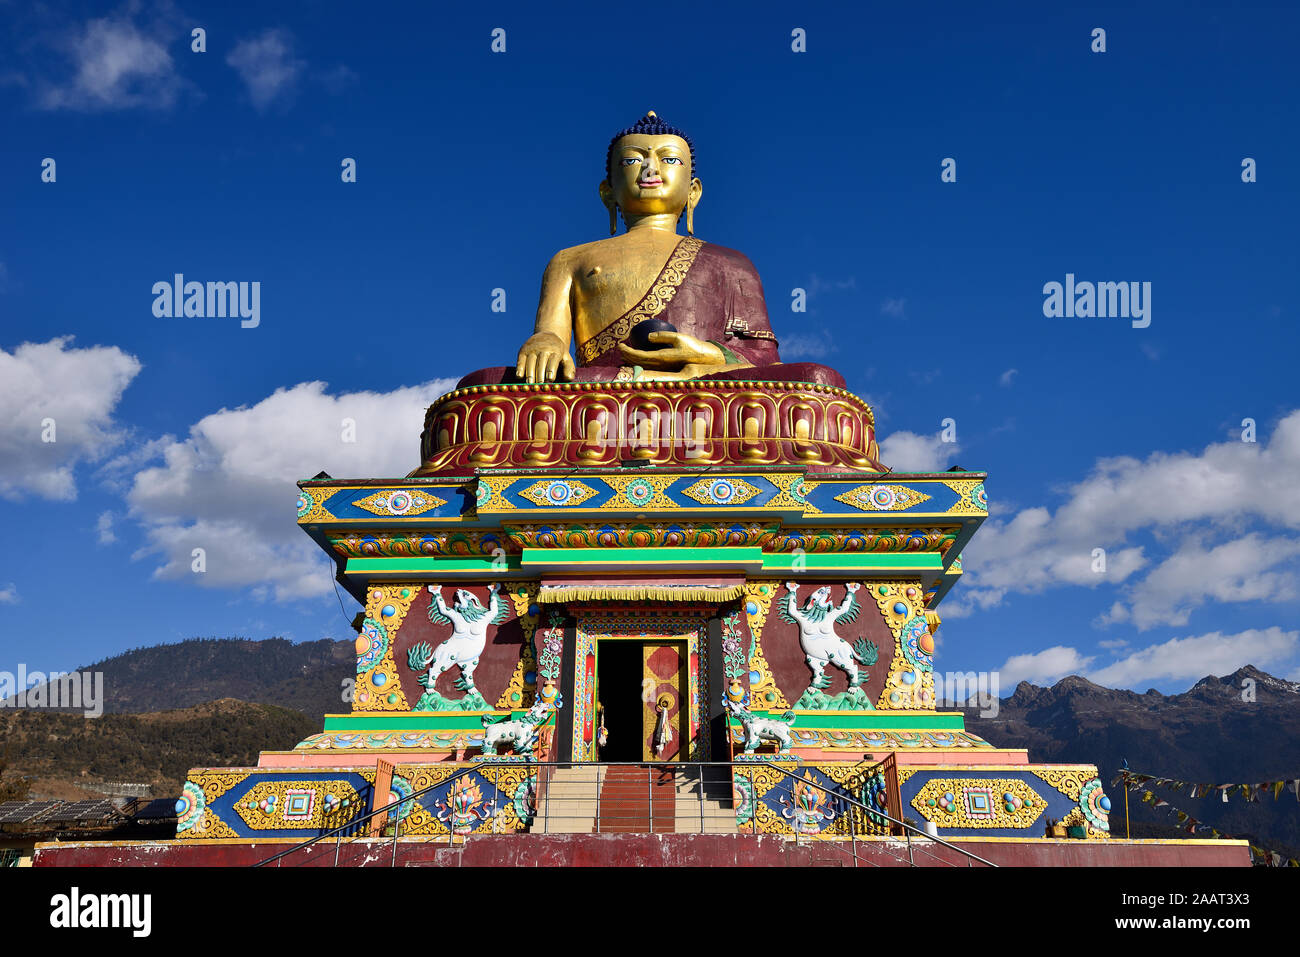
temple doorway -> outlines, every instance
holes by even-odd
[[[597,642],[597,664],[595,684],[597,743],[603,730],[606,744],[597,747],[598,760],[612,762],[667,761],[680,760],[683,755],[683,692],[686,687],[686,642],[608,638]]]
[[[599,761],[639,761],[642,757],[640,734],[642,725],[641,678],[641,643],[623,640],[600,641],[597,683],[597,727],[603,731],[607,743],[598,748]]]

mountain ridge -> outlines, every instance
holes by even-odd
[[[1079,676],[1066,676],[1048,688],[1021,681],[1011,696],[999,700],[998,714],[984,718],[971,702],[964,708],[967,729],[998,747],[1027,748],[1033,763],[1094,763],[1112,799],[1112,833],[1123,835],[1123,791],[1110,785],[1126,760],[1131,771],[1194,783],[1251,783],[1300,777],[1300,685],[1246,665],[1225,676],[1205,676],[1182,693],[1166,695],[1153,689],[1141,694],[1125,689],[1107,689]],[[1256,805],[1234,796],[1225,805],[1220,798],[1192,798],[1188,792],[1147,786],[1170,804],[1225,833],[1261,840],[1294,857],[1300,844],[1300,808],[1293,793],[1275,801],[1269,796]],[[1130,820],[1152,826],[1177,824],[1173,813],[1143,804],[1138,796],[1129,795]]]

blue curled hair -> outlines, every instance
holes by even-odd
[[[611,166],[614,148],[620,139],[628,135],[637,134],[678,136],[686,142],[690,154],[692,177],[698,177],[698,167],[696,151],[691,137],[683,131],[665,122],[658,117],[647,113],[634,125],[618,132],[611,140],[607,149],[606,168],[606,179],[610,177],[612,170]]]

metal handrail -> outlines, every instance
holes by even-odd
[[[648,801],[650,833],[654,828],[653,773],[657,766],[660,771],[697,770],[699,778],[696,794],[699,805],[701,833],[704,827],[704,768],[730,768],[732,783],[736,769],[749,769],[752,789],[752,770],[759,766],[771,768],[802,783],[811,784],[837,801],[860,810],[871,820],[882,820],[901,827],[906,835],[908,847],[908,863],[914,867],[912,833],[941,845],[965,857],[969,866],[976,862],[992,867],[997,865],[958,846],[923,831],[878,809],[869,807],[849,795],[803,779],[793,772],[771,761],[727,762],[647,762],[529,761],[525,766],[532,769],[593,766],[597,771],[594,783],[597,809],[595,824],[598,830],[602,813],[600,800],[603,778],[599,770],[617,766],[647,767],[649,788]],[[252,865],[258,867],[278,862],[289,855],[332,837],[341,842],[344,831],[353,831],[376,816],[398,811],[405,803],[452,782],[471,771],[481,771],[493,765],[489,762],[465,766],[449,776],[368,813],[322,833]],[[549,831],[551,781],[548,775],[544,807],[535,809],[535,815],[542,818],[544,832]],[[851,835],[854,848],[850,852],[856,863],[861,860],[879,866],[858,854],[856,829]],[[396,861],[396,845],[401,823],[400,816],[394,819],[393,857]],[[923,848],[916,848],[937,860],[943,860]],[[581,799],[557,797],[558,802]],[[449,834],[449,842],[454,842],[455,834]]]
[[[468,766],[444,779],[427,786],[400,799],[305,841],[250,866],[259,867],[275,862],[297,851],[313,845],[331,836],[342,836],[343,831],[351,830],[377,816],[397,810],[404,803],[455,780],[465,774],[476,769],[476,766]],[[395,819],[395,834],[401,819]]]
[[[869,807],[848,795],[833,793],[835,798],[858,808],[871,816],[880,818],[902,827],[907,832],[915,833],[929,840],[947,847],[968,858],[968,862],[977,861],[991,867],[997,867],[998,865],[935,836],[918,829],[914,826],[894,818],[887,813]],[[777,770],[788,776],[803,781],[792,772],[774,763],[764,761],[747,763],[757,763]],[[829,794],[829,790],[812,782],[804,782],[810,783]],[[912,833],[908,833],[909,855],[911,851],[910,839]]]

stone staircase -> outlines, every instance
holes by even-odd
[[[733,834],[737,832],[730,768],[704,767],[678,771],[675,776],[676,803],[675,810],[675,833]],[[700,776],[702,772],[703,776],[702,786]]]
[[[737,833],[729,777],[724,769],[703,769],[705,778],[701,789],[700,768],[676,768],[667,763],[650,767],[592,764],[578,764],[554,770],[546,794],[542,799],[531,832],[563,834],[582,833],[705,833],[714,834]]]
[[[583,834],[594,832],[597,807],[597,793],[604,780],[607,769],[604,765],[589,763],[553,769],[546,792],[538,801],[537,816],[530,828],[530,833]]]

